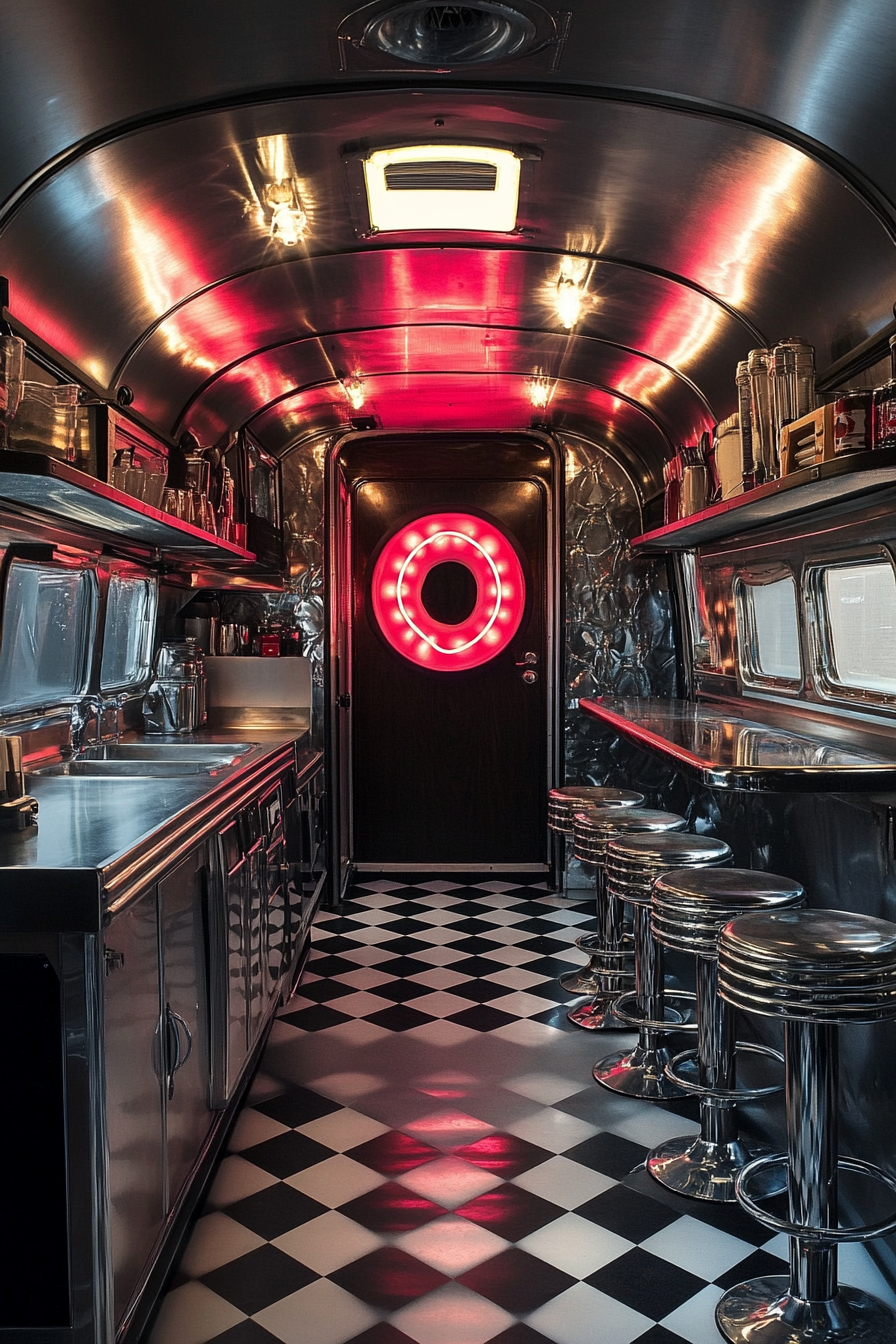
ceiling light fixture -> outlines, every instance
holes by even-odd
[[[580,319],[585,295],[585,286],[587,278],[588,262],[586,258],[564,258],[557,282],[555,305],[558,319],[570,331]]]
[[[354,410],[359,410],[363,407],[365,399],[364,389],[365,381],[359,374],[353,374],[340,380],[341,386]]]
[[[509,233],[515,229],[518,204],[521,160],[518,154],[510,149],[442,143],[391,148],[373,151],[363,161],[371,230],[376,232],[418,230],[455,230]]]
[[[545,408],[550,400],[553,390],[552,383],[546,375],[539,373],[527,379],[527,386],[530,403],[537,408]]]
[[[270,232],[271,238],[288,246],[295,246],[304,236],[307,225],[307,215],[303,208],[294,182],[288,178],[268,183],[265,189],[265,202],[271,211]]]

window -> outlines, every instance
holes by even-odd
[[[742,678],[749,685],[794,687],[800,684],[802,677],[796,585],[792,575],[765,582],[759,582],[740,577],[736,583],[737,603],[738,644]]]
[[[715,671],[719,669],[720,659],[717,634],[712,625],[707,608],[707,596],[702,574],[697,565],[696,556],[691,552],[684,552],[681,556],[681,571],[693,645],[694,667],[699,670]]]
[[[0,643],[0,712],[6,713],[26,708],[50,706],[85,692],[96,611],[96,579],[94,570],[55,563],[12,559],[7,572]]]
[[[114,572],[110,575],[106,609],[100,679],[101,692],[118,691],[139,686],[147,680],[150,671],[156,607],[155,580],[144,575]]]
[[[854,692],[890,696],[896,695],[896,576],[889,560],[876,560],[825,567],[815,570],[814,585],[824,614],[822,678],[828,691]]]

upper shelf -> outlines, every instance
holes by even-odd
[[[51,456],[26,452],[0,451],[0,500],[100,532],[117,541],[125,540],[221,566],[235,562],[250,564],[257,560],[254,553],[203,531],[108,485]]]
[[[866,494],[896,484],[896,448],[846,456],[799,471],[712,506],[689,517],[643,534],[633,539],[632,546],[644,551],[667,551],[691,549],[722,538],[728,538],[762,527],[786,521],[804,512],[846,503]]]

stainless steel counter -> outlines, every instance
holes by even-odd
[[[748,718],[741,701],[736,707],[671,699],[604,697],[579,701],[583,711],[636,744],[666,757],[705,786],[730,789],[799,792],[886,792],[896,788],[896,737],[858,730],[854,721],[845,727],[786,708],[750,703]]]
[[[295,757],[300,770],[314,766],[320,754],[302,745],[308,735],[286,730],[252,732],[253,748],[232,767],[210,774],[164,777],[27,776],[26,788],[39,802],[38,826],[22,833],[0,834],[0,933],[52,929],[58,932],[98,931],[141,888],[159,876],[185,846],[195,844],[268,775],[289,766]],[[227,743],[234,733],[211,732],[197,735],[195,741]]]

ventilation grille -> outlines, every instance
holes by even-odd
[[[421,162],[394,163],[386,167],[384,172],[386,188],[390,191],[469,191],[492,192],[496,189],[497,177],[497,167],[493,163],[454,161]]]
[[[422,3],[418,1],[393,6],[370,23],[364,32],[363,45],[374,47],[389,55],[417,65],[452,67],[497,61],[518,55],[530,49],[537,40],[536,25],[526,15],[510,5],[488,2],[472,5]]]

